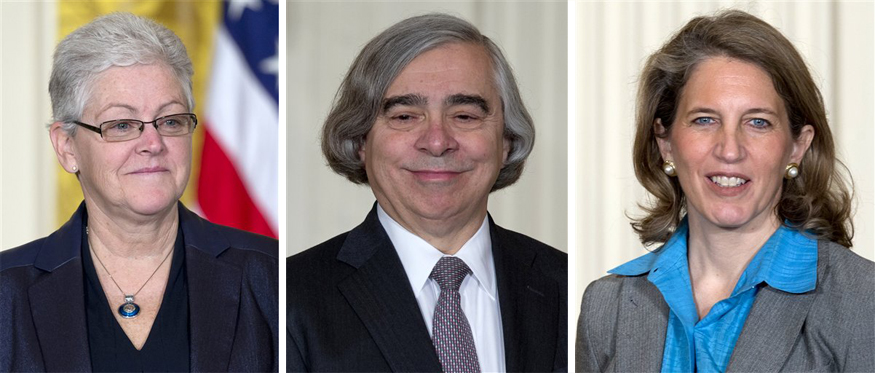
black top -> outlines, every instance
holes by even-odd
[[[85,298],[89,347],[92,367],[94,372],[170,372],[189,371],[189,327],[187,282],[185,273],[184,256],[185,248],[182,229],[178,230],[173,254],[171,259],[171,268],[162,303],[147,340],[140,351],[135,348],[115,318],[116,309],[110,307],[100,283],[89,250],[88,240],[83,223],[82,242],[82,254],[85,277]],[[137,289],[125,289],[125,291],[133,291]]]

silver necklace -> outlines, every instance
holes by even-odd
[[[140,313],[140,306],[134,302],[134,298],[145,286],[152,278],[166,261],[174,250],[171,249],[149,277],[137,291],[130,295],[125,292],[114,279],[111,273],[107,269],[97,254],[94,255],[104,270],[109,276],[112,281],[124,295],[125,301],[118,309],[118,313],[124,318],[134,318]],[[86,226],[86,235],[90,236],[89,226]]]

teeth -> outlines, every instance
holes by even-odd
[[[740,178],[736,177],[716,176],[711,176],[711,181],[717,184],[722,187],[736,187],[745,184],[747,180]]]

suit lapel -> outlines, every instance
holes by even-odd
[[[46,239],[34,263],[35,267],[50,273],[40,281],[31,286],[28,291],[32,316],[47,371],[90,371],[91,367],[85,309],[84,278],[81,259],[82,223],[85,216],[85,207],[83,202],[77,211],[67,223]]]
[[[360,318],[393,371],[441,371],[441,366],[412,290],[400,260],[388,236],[380,225],[375,206],[364,222],[350,233],[339,252],[337,259],[356,268],[355,272],[337,286],[340,291]]]
[[[217,256],[230,246],[222,236],[203,221],[180,204],[180,225],[183,231],[186,249],[186,273],[188,284],[190,331],[190,366],[193,371],[224,371],[228,369],[236,328],[240,298],[242,273],[238,268],[218,260]]]
[[[669,309],[658,289],[643,276],[625,279],[619,306],[619,318],[617,323],[616,344],[616,366],[614,370],[620,372],[651,372],[660,371],[662,362]]]
[[[83,275],[81,260],[77,258],[54,271],[46,279],[35,284],[29,290],[29,295],[33,319],[47,371],[90,371],[91,367],[85,311]]]
[[[746,322],[738,339],[727,367],[727,372],[762,371],[779,371],[784,365],[796,342],[811,306],[816,296],[817,289],[806,293],[798,294],[788,293],[766,286],[760,290],[748,316]],[[829,259],[824,250],[818,250],[817,276],[818,280],[822,278]]]
[[[553,369],[557,348],[567,348],[563,346],[555,346],[558,336],[548,332],[563,333],[567,331],[559,330],[560,318],[556,311],[561,309],[557,286],[544,275],[533,268],[536,257],[535,252],[513,242],[502,228],[496,226],[490,217],[492,244],[499,298],[507,371],[549,371]]]

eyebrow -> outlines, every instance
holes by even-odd
[[[395,106],[423,106],[427,104],[427,98],[423,96],[416,94],[406,94],[408,95],[395,96],[389,97],[383,100],[382,108],[384,113],[388,111]]]
[[[384,113],[396,106],[424,106],[428,104],[428,99],[422,95],[416,94],[408,94],[406,95],[394,96],[383,99],[382,109]],[[467,105],[475,105],[487,113],[491,113],[489,105],[485,98],[479,95],[455,94],[444,99],[444,106]]]
[[[99,116],[108,110],[114,108],[121,108],[126,109],[132,113],[136,113],[137,109],[130,105],[125,104],[121,103],[110,103],[95,115]],[[158,107],[157,112],[160,113],[168,107],[174,105],[178,105],[186,107],[186,105],[176,100],[172,100],[165,103]],[[134,119],[132,118],[119,118],[122,119]]]
[[[446,98],[444,102],[446,106],[463,105],[473,105],[477,106],[482,109],[486,113],[491,113],[487,100],[481,96],[477,95],[458,94],[454,94]]]
[[[743,112],[743,115],[754,114],[767,114],[775,116],[779,116],[775,111],[768,108],[752,108]],[[697,107],[688,111],[686,114],[695,113],[720,114],[717,110],[705,107]]]

